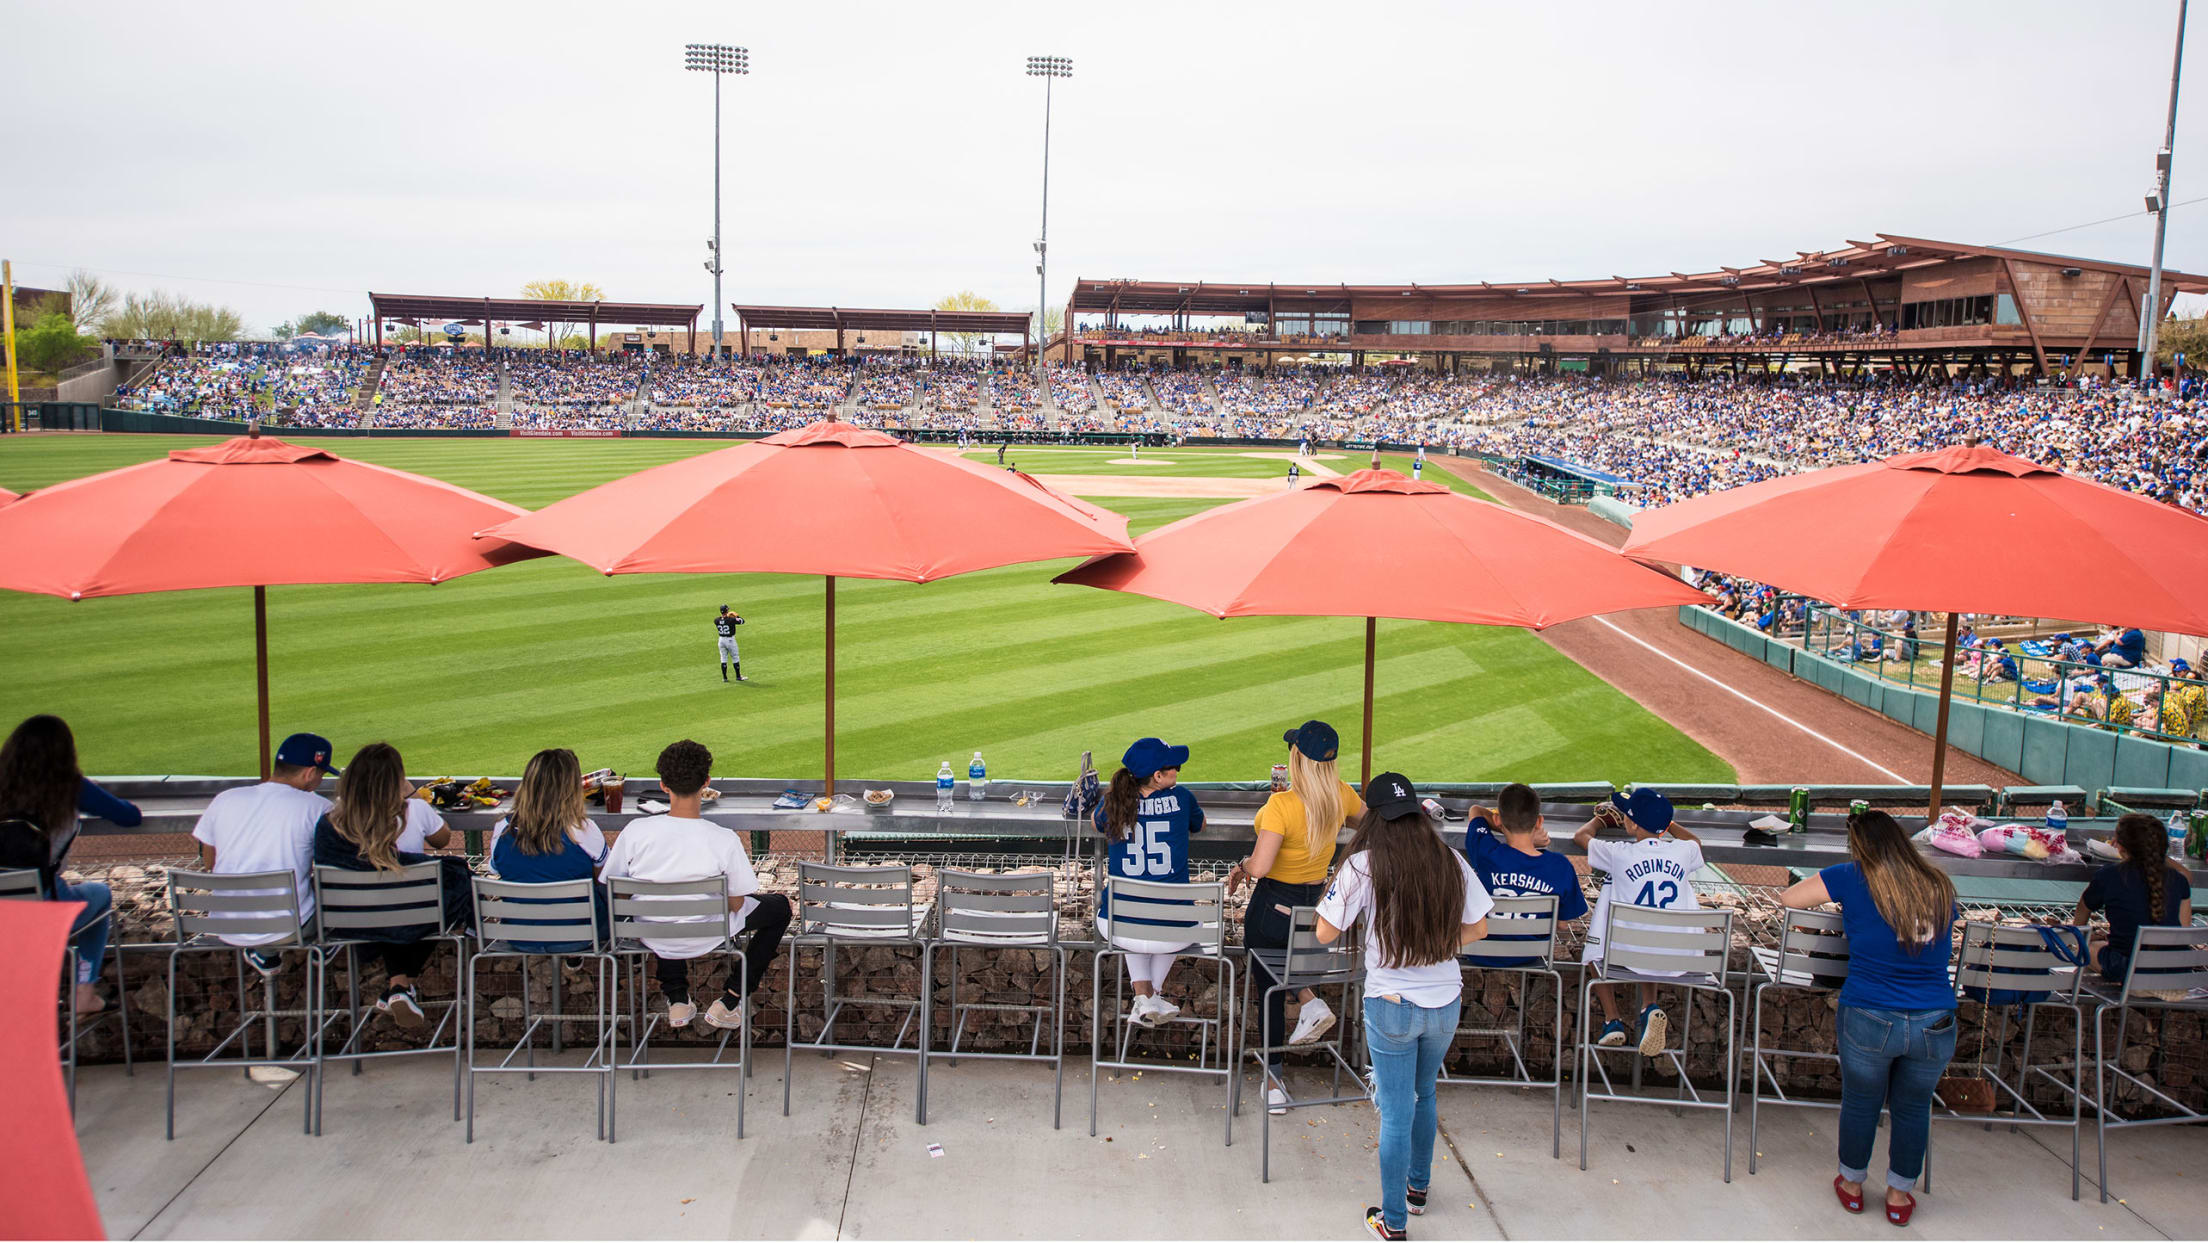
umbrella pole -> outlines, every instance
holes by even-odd
[[[835,576],[825,576],[825,731],[824,744],[825,766],[825,793],[832,799],[835,789]]]
[[[1376,632],[1376,618],[1367,616],[1366,620],[1365,641],[1362,756],[1360,790],[1368,786],[1372,776],[1372,744],[1374,709],[1374,687]]]
[[[1946,618],[1946,627],[1934,740],[1935,744],[1931,771],[1928,822],[1937,819],[1941,811],[1949,720],[1950,699],[1957,648],[1958,614],[1949,611]]]
[[[266,605],[265,586],[254,586],[255,648],[258,714],[259,774],[264,782],[271,777],[270,716]]]

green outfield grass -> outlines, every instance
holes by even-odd
[[[687,734],[712,747],[723,775],[815,775],[821,763],[822,585],[818,578],[760,575],[603,577],[555,557],[434,586],[286,587],[269,591],[274,729],[325,732],[343,755],[377,737],[398,743],[415,774],[515,774],[535,747],[572,746],[585,764],[645,773],[662,743]],[[995,776],[1066,778],[1084,748],[1107,761],[1144,733],[1193,746],[1189,780],[1259,779],[1281,754],[1280,731],[1314,715],[1340,727],[1346,757],[1358,749],[1363,627],[1354,619],[1211,619],[1165,602],[1049,583],[1061,562],[983,572],[926,584],[838,582],[839,773],[916,780],[983,750]],[[223,590],[79,602],[0,592],[1,716],[57,711],[76,727],[88,770],[105,773],[241,773],[254,765],[250,592]],[[1375,761],[1419,778],[1730,781],[1730,766],[1525,632],[1429,623],[1381,622]],[[726,447],[710,440],[373,440],[324,441],[343,455],[430,474],[531,508],[649,465]],[[21,492],[202,442],[189,437],[30,436],[0,439],[0,485]],[[745,686],[720,683],[709,619],[723,601],[744,613]],[[1206,508],[1210,501],[1112,499],[1138,533]],[[1212,450],[1146,451],[1218,474],[1285,465]],[[1023,469],[1075,474],[1027,450]]]

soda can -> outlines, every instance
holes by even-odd
[[[1869,810],[1870,806],[1866,800],[1858,799],[1850,801],[1850,816],[1860,816]]]
[[[1272,790],[1276,792],[1287,791],[1290,787],[1290,781],[1288,765],[1275,763],[1272,767],[1270,781]]]
[[[1805,832],[1810,809],[1809,791],[1804,787],[1795,787],[1791,792],[1789,806],[1789,822],[1791,832]]]
[[[2208,861],[2208,811],[2195,810],[2188,815],[2187,853]]]

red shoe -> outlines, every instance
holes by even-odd
[[[1845,1177],[1836,1175],[1833,1184],[1836,1195],[1844,1209],[1848,1212],[1858,1214],[1864,1211],[1864,1201],[1860,1190],[1852,1195],[1844,1189]]]
[[[1887,1220],[1898,1227],[1907,1226],[1916,1206],[1916,1199],[1911,1194],[1905,1204],[1898,1206],[1888,1203],[1886,1207]]]

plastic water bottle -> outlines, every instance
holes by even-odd
[[[935,780],[936,792],[936,809],[939,813],[948,812],[953,809],[955,781],[953,771],[948,761],[943,761]]]
[[[982,754],[976,751],[968,769],[969,800],[977,803],[985,800],[988,781]]]
[[[2051,805],[2045,820],[2045,827],[2051,831],[2066,833],[2067,829],[2067,814],[2065,806],[2061,800],[2055,800]]]

